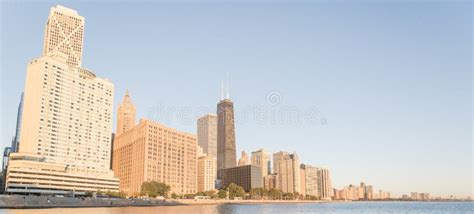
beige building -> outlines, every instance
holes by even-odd
[[[332,195],[333,197],[333,192],[331,178],[329,168],[325,167],[317,167],[318,175],[318,191],[320,195],[321,199],[326,200],[331,200]]]
[[[45,27],[44,36],[44,40],[43,55],[47,56],[52,53],[59,52],[66,55],[66,64],[72,67],[80,67],[82,62],[84,30],[84,17],[80,16],[76,11],[59,5],[52,7]]]
[[[140,194],[141,186],[144,181],[158,181],[170,185],[171,189],[169,193],[184,194],[196,193],[197,189],[197,140],[195,135],[179,131],[149,120],[141,120],[136,126],[116,137],[114,142],[113,155],[113,170],[115,174],[120,180],[120,190],[131,196],[136,196]]]
[[[276,181],[276,187],[284,192],[295,193],[299,193],[301,189],[300,180],[300,164],[299,159],[296,153],[290,154],[282,151],[274,154],[273,155],[274,172],[277,174]]]
[[[249,158],[246,152],[244,151],[243,152],[242,150],[241,157],[238,162],[238,166],[242,166],[249,165],[250,163]]]
[[[198,145],[203,148],[203,152],[209,155],[209,156],[217,158],[217,115],[213,114],[208,114],[204,116],[199,118],[197,122],[197,129]]]
[[[116,134],[117,136],[127,131],[135,126],[136,116],[136,110],[128,91],[127,91],[123,99],[122,103],[120,103],[118,108],[117,115],[117,121]]]
[[[197,178],[198,186],[198,190],[199,192],[203,192],[213,190],[215,190],[215,182],[217,178],[217,161],[215,157],[212,157],[208,155],[203,155],[198,157]]]
[[[25,173],[26,172],[49,171],[50,164],[62,167],[62,172],[70,175],[71,183],[75,182],[75,177],[88,176],[92,179],[99,176],[111,183],[118,182],[110,170],[113,100],[114,86],[110,81],[97,77],[92,71],[79,67],[82,55],[82,29],[85,20],[74,11],[57,5],[51,11],[45,31],[45,55],[28,62],[24,93],[24,100],[21,124],[21,132],[20,139],[19,152],[23,158],[9,161],[12,166],[8,170],[9,178],[6,185],[7,190],[15,188],[18,193],[22,187],[25,193],[35,191],[43,191],[52,193],[56,191],[73,190],[80,185],[65,185],[60,188],[53,185],[53,180],[40,186],[28,181],[18,183],[12,175],[13,171]],[[23,164],[29,154],[35,161],[40,156],[40,164]],[[14,161],[23,161],[18,164]],[[33,178],[36,174],[30,174]]]
[[[263,181],[264,181],[263,183],[264,187],[266,190],[277,189],[276,183],[277,181],[277,176],[276,174],[272,174],[270,175],[264,176]]]
[[[8,170],[6,177],[8,181],[7,189],[9,193],[58,194],[83,195],[87,192],[104,191],[102,192],[112,191],[119,192],[119,180],[114,178],[112,171],[104,172],[78,170],[59,163],[52,163],[46,162],[43,156],[39,155],[19,153],[11,153],[10,158],[11,162],[9,163]]]
[[[271,154],[262,149],[260,149],[260,150],[252,152],[251,157],[251,164],[260,167],[262,176],[264,177],[270,174],[271,174],[270,163]]]
[[[319,183],[318,170],[317,168],[309,165],[306,165],[302,164],[300,169],[304,170],[304,178],[302,173],[302,179],[304,183],[302,181],[301,188],[301,194],[306,195],[314,196],[320,198],[321,197],[318,190],[319,189],[318,184]]]

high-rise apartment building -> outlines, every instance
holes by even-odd
[[[127,91],[123,99],[122,103],[120,103],[118,108],[117,115],[117,122],[116,133],[115,133],[117,136],[127,131],[135,126],[135,124],[136,110],[134,105],[128,92],[129,91]]]
[[[227,96],[227,99],[223,99],[218,103],[217,108],[217,115],[218,119],[217,124],[217,158],[218,174],[218,178],[222,178],[221,177],[218,170],[222,169],[235,167],[237,163],[236,156],[235,130],[234,121],[234,115],[233,102]]]
[[[82,55],[82,41],[84,18],[80,16],[73,10],[58,6],[52,8],[45,30],[45,55],[33,60],[28,63],[21,117],[21,131],[18,149],[18,154],[12,153],[8,166],[6,187],[7,192],[18,193],[39,193],[44,192],[61,194],[72,191],[76,194],[83,194],[87,191],[118,191],[118,179],[113,177],[113,173],[110,169],[110,153],[114,86],[110,81],[97,77],[92,71],[79,67]]]
[[[201,192],[209,191],[211,190],[215,190],[215,182],[217,178],[217,163],[216,158],[208,155],[203,155],[198,157],[197,178],[198,191]]]
[[[300,165],[299,158],[296,153],[291,154],[282,151],[277,153],[273,154],[273,158],[274,170],[277,176],[277,188],[284,192],[293,193],[299,193],[301,189],[300,180]]]
[[[249,165],[250,163],[249,158],[246,152],[244,151],[242,151],[241,156],[241,157],[238,162],[238,166],[240,166]]]
[[[80,16],[76,11],[68,8],[59,5],[51,8],[45,28],[44,34],[44,40],[43,55],[48,56],[52,53],[59,52],[66,55],[66,65],[73,67],[80,67],[82,62],[84,31],[84,17]]]
[[[251,155],[251,164],[254,165],[259,166],[261,170],[262,177],[264,177],[270,174],[271,174],[271,170],[270,166],[271,162],[270,157],[271,159],[271,154],[262,149],[260,149],[260,150],[252,152]]]
[[[179,131],[149,120],[141,120],[136,126],[116,137],[114,141],[113,162],[113,170],[115,174],[120,180],[120,190],[131,196],[136,196],[140,194],[141,186],[144,181],[158,181],[170,185],[171,188],[170,193],[183,194],[189,194],[196,193],[197,189],[197,152],[198,148],[196,135],[191,134]]]
[[[203,152],[212,157],[217,158],[217,115],[213,114],[208,114],[199,118],[197,122],[197,130],[198,144],[202,149],[203,147]]]
[[[330,200],[333,194],[331,178],[329,168],[325,167],[319,167],[317,168],[318,174],[318,191],[320,195],[321,199],[326,200]]]
[[[304,178],[301,179],[304,180],[304,185],[302,182],[301,189],[301,193],[305,195],[315,196],[316,197],[321,198],[320,194],[318,190],[319,189],[318,184],[319,184],[318,169],[315,167],[310,165],[306,165],[302,164],[301,167],[304,171]]]

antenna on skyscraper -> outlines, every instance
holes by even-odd
[[[224,81],[221,81],[221,100],[224,100]]]
[[[226,99],[230,99],[229,92],[229,80],[228,76],[229,76],[227,71],[226,76],[226,84],[227,90],[226,95]]]

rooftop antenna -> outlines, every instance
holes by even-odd
[[[230,99],[229,92],[229,80],[228,76],[229,76],[227,71],[226,76],[226,82],[227,86],[226,84],[227,90],[226,95],[226,99]]]
[[[221,100],[224,100],[224,81],[221,81]]]

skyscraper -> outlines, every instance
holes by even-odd
[[[319,191],[318,190],[319,179],[318,181],[318,168],[308,165],[301,164],[301,168],[305,170],[304,176],[306,177],[302,178],[305,181],[301,188],[305,190],[300,192],[302,193],[306,193],[304,194],[321,198]]]
[[[273,155],[274,172],[276,173],[276,184],[277,188],[283,191],[283,192],[294,193],[298,192],[299,193],[301,189],[300,180],[301,173],[300,172],[300,165],[299,158],[296,153],[290,154],[286,152],[281,151]]]
[[[262,149],[260,149],[260,150],[252,152],[251,157],[251,164],[260,167],[262,176],[262,178],[263,180],[265,176],[269,175],[271,171],[269,166],[270,166],[271,161],[270,160],[270,153],[267,152]]]
[[[135,126],[135,122],[136,110],[128,91],[126,91],[126,93],[121,104],[120,103],[118,108],[117,115],[117,121],[116,134],[117,136],[121,134],[134,127]]]
[[[198,144],[202,149],[203,147],[203,152],[212,157],[217,158],[217,115],[213,114],[208,114],[199,118],[197,122],[197,130]]]
[[[79,67],[82,55],[82,40],[84,20],[76,11],[59,6],[52,8],[47,22],[45,33],[44,55],[29,62],[27,68],[22,110],[20,142],[17,153],[11,153],[7,175],[6,191],[22,193],[49,191],[50,193],[63,194],[68,191],[74,191],[78,194],[83,194],[87,191],[118,191],[118,179],[113,177],[113,173],[110,169],[110,150],[112,127],[112,119],[114,86],[110,81],[97,77],[92,71]]]
[[[333,195],[331,178],[329,168],[325,167],[319,167],[317,168],[318,172],[318,191],[320,195],[321,199],[328,200],[330,200],[332,196]]]
[[[217,126],[217,158],[218,174],[218,178],[220,178],[219,170],[222,169],[236,167],[236,151],[235,136],[234,115],[233,102],[229,98],[227,93],[227,98],[220,101],[217,106],[218,125]]]
[[[59,52],[66,55],[66,64],[72,67],[80,67],[82,62],[84,27],[84,17],[80,16],[76,11],[68,8],[57,5],[56,7],[52,7],[50,11],[44,33],[44,42],[43,55],[47,56],[55,52]]]
[[[240,166],[249,165],[250,163],[249,158],[246,152],[244,151],[242,151],[241,156],[241,157],[238,162],[238,166]]]
[[[18,152],[19,142],[21,130],[21,125],[23,106],[23,99],[24,93],[22,93],[21,96],[20,102],[18,107],[17,116],[17,121],[16,126],[15,135],[12,140],[11,151],[12,152]]]

